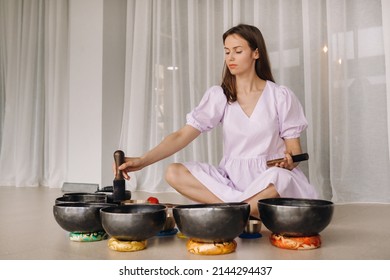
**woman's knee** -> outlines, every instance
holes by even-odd
[[[165,175],[165,180],[172,186],[176,185],[180,179],[181,176],[186,168],[185,168],[183,164],[179,163],[173,163],[169,165],[168,164]]]

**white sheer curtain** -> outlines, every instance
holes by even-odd
[[[67,124],[68,72],[67,68],[68,2],[63,0],[33,0],[29,1],[15,0],[0,0],[0,114],[0,186],[42,186],[60,187],[65,177],[66,171]]]
[[[388,141],[389,133],[387,119],[387,102],[389,93],[386,88],[390,83],[386,78],[386,72],[384,42],[383,37],[385,33],[382,24],[382,18],[381,1],[344,1],[330,1],[328,7],[329,73],[329,115],[331,136],[330,141],[331,156],[330,160],[331,172],[331,184],[335,201],[342,201],[390,201],[390,179],[389,148]],[[389,17],[389,10],[382,9]],[[388,48],[386,55],[390,55]]]
[[[185,124],[185,114],[195,106],[207,88],[215,84],[220,84],[223,60],[222,33],[230,27],[239,23],[246,23],[258,26],[265,37],[277,83],[289,86],[297,94],[305,108],[310,127],[302,137],[303,147],[311,156],[308,163],[303,164],[304,170],[324,198],[340,201],[390,201],[389,118],[387,109],[389,101],[389,26],[383,26],[382,18],[389,17],[389,1],[349,1],[295,0],[291,1],[255,0],[177,1],[173,0],[153,1],[128,0],[126,84],[121,145],[128,155],[140,155],[160,142],[163,137]],[[203,135],[187,148],[174,156],[134,174],[133,187],[140,190],[157,191],[168,191],[172,190],[164,183],[164,169],[169,162],[192,160],[208,161],[217,164],[221,155],[221,139],[217,131]],[[385,64],[387,59],[387,73]]]

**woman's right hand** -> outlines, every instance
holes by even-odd
[[[132,172],[140,170],[144,167],[143,164],[142,159],[139,157],[125,157],[124,159],[124,163],[118,167],[118,170],[123,173],[122,174],[125,180],[130,180],[130,176],[127,174],[130,172]],[[116,166],[114,161],[113,166],[114,176],[116,173]]]

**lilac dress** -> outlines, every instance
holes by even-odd
[[[282,138],[298,138],[308,125],[300,102],[291,90],[267,80],[266,86],[253,111],[252,115],[248,117],[237,102],[229,104],[220,86],[215,86],[208,89],[197,107],[187,115],[187,124],[192,126],[202,132],[206,132],[221,124],[223,128],[223,143],[224,151],[223,156],[218,167],[206,163],[194,162],[183,163],[192,174],[215,195],[225,202],[243,201],[262,191],[270,184],[274,185],[281,197],[306,198],[317,198],[316,190],[308,181],[304,173],[297,167],[291,171],[276,167],[267,168],[266,164],[267,160],[284,157],[285,146]]]

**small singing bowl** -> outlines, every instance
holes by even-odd
[[[162,230],[163,231],[170,231],[174,229],[176,225],[176,223],[173,214],[173,207],[180,205],[178,204],[166,203],[162,204],[165,205],[167,208],[167,216],[166,221]]]
[[[94,194],[88,193],[75,193],[73,194],[65,194],[61,197],[56,198],[55,200],[55,204],[65,204],[84,203],[107,203],[107,196],[104,194],[98,194],[92,193]]]
[[[125,200],[121,202],[121,205],[125,205],[140,204],[145,204],[149,203],[145,200],[127,199],[129,200]]]
[[[163,227],[161,231],[166,232],[166,231],[170,231],[174,229],[176,225],[172,212],[168,212],[170,211],[168,210],[166,218],[166,220]]]
[[[261,220],[255,219],[250,219],[244,229],[244,233],[253,234],[261,233],[260,232],[262,227],[262,223]]]
[[[79,202],[84,203],[93,202],[97,202],[106,203],[107,201],[107,196],[106,194],[98,193],[93,193],[76,192],[72,193],[65,193],[60,200],[60,198],[59,198],[55,201],[60,203],[73,202]]]

